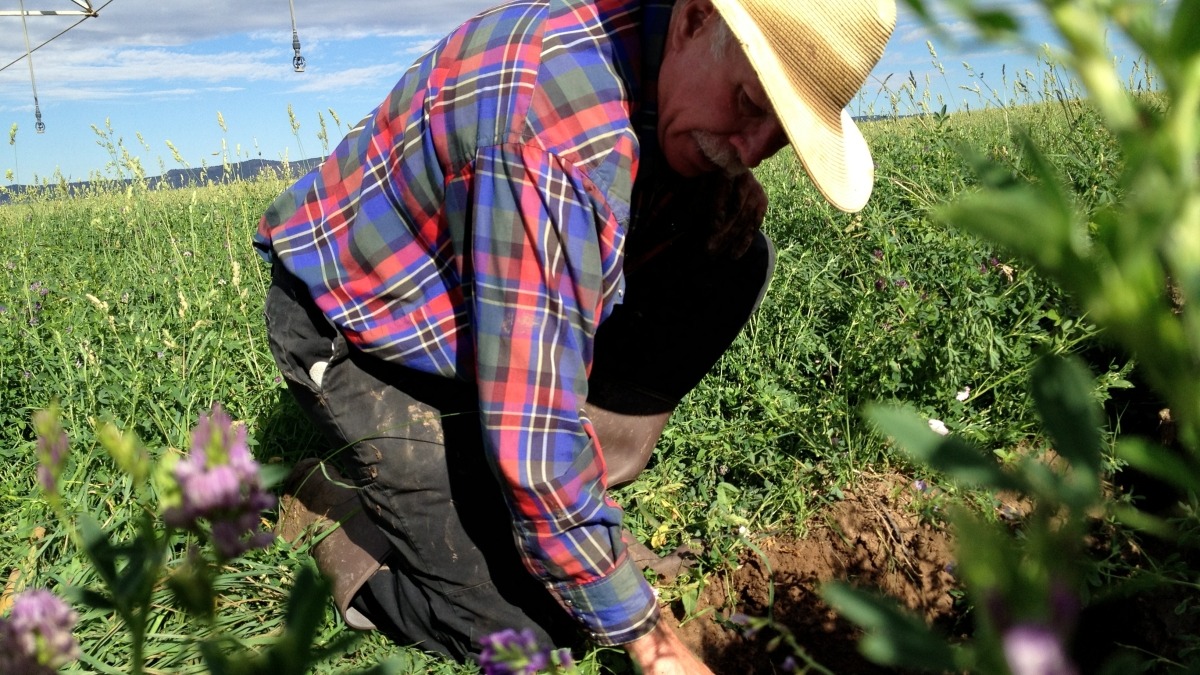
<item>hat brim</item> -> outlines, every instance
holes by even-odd
[[[867,202],[874,184],[874,166],[867,143],[848,112],[844,108],[839,110],[820,109],[808,100],[795,88],[778,56],[754,20],[736,0],[713,0],[714,5],[741,44],[765,91],[797,156],[811,179],[823,196],[835,207],[846,212],[859,212]]]

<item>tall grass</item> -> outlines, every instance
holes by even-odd
[[[1038,101],[1015,100],[958,114],[938,114],[914,83],[895,94],[922,113],[864,125],[878,163],[876,196],[861,215],[843,215],[825,204],[787,151],[758,171],[772,201],[765,227],[779,249],[777,273],[763,306],[726,356],[676,412],[645,475],[616,493],[636,534],[662,548],[700,537],[707,544],[701,567],[664,592],[669,599],[740,555],[737,533],[803,532],[812,516],[865,473],[911,467],[857,416],[866,401],[900,398],[1003,457],[1036,433],[1025,381],[1035,353],[1077,351],[1094,341],[1096,332],[1062,292],[1001,250],[931,223],[930,207],[972,186],[956,146],[964,144],[1005,160],[1015,173],[1023,170],[1012,129],[1030,129],[1069,172],[1077,199],[1101,201],[1111,196],[1113,163],[1120,161],[1090,110],[1067,89]],[[179,452],[197,415],[219,400],[235,419],[246,420],[255,454],[265,463],[286,464],[327,449],[291,401],[269,355],[261,313],[269,272],[249,246],[259,215],[290,179],[282,177],[169,190],[148,190],[141,167],[126,161],[122,179],[69,194],[54,184],[0,208],[0,457],[0,528],[9,533],[0,543],[0,558],[10,578],[6,596],[23,587],[85,585],[93,578],[36,489],[30,414],[59,400],[75,454],[63,488],[72,507],[113,527],[132,522],[130,489],[98,448],[92,425],[106,419],[138,434],[154,454]],[[249,646],[279,628],[286,589],[306,556],[281,544],[228,566],[221,578],[220,629]],[[187,646],[192,629],[163,595],[162,612],[149,637],[147,656],[151,672],[195,672],[201,666]],[[128,650],[111,616],[92,610],[80,618],[85,671],[122,672]],[[395,649],[378,636],[369,636],[321,673],[372,662]],[[411,650],[400,650],[415,670],[470,671]],[[1124,380],[1127,363],[1099,363],[1113,385]],[[330,640],[341,628],[330,612],[321,639]],[[125,156],[113,145],[117,166]]]

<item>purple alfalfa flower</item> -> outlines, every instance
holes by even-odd
[[[881,278],[877,278],[874,283],[874,285],[877,291],[882,291],[886,289],[887,283],[885,279]]]
[[[529,673],[538,673],[550,667],[551,661],[550,651],[546,650],[537,650],[530,653],[526,667]]]
[[[206,517],[224,512],[237,510],[243,499],[243,487],[235,469],[227,464],[218,464],[214,466],[206,466],[204,454],[194,452],[187,459],[176,465],[176,477],[183,491],[184,513],[186,518]]]
[[[70,441],[61,426],[58,408],[53,408],[35,412],[32,419],[35,432],[37,436],[36,445],[36,455],[38,463],[37,473],[40,485],[48,495],[58,496],[58,481],[65,463]]]
[[[743,637],[749,639],[753,638],[759,633],[760,627],[753,624],[755,623],[748,615],[738,612],[729,616],[729,621],[740,628]]]
[[[879,260],[883,260],[884,254],[881,249],[875,248],[872,253],[874,259]]]
[[[250,454],[244,425],[236,425],[218,404],[214,404],[210,414],[201,418],[193,431],[191,448],[187,457],[179,461],[174,468],[174,477],[179,489],[179,503],[165,510],[164,519],[172,526],[192,530],[199,530],[199,520],[207,520],[211,525],[213,543],[221,557],[230,559],[248,550],[267,546],[273,537],[270,533],[260,530],[261,520],[258,514],[274,505],[274,497],[264,490],[257,463]]]
[[[538,647],[536,635],[528,628],[519,631],[509,628],[485,636],[481,641],[482,649],[477,659],[484,675],[532,675],[551,666],[553,662],[550,649]]]
[[[1003,653],[1012,675],[1074,675],[1078,672],[1067,655],[1062,641],[1058,633],[1051,628],[1043,625],[1030,623],[1021,623],[1013,626],[1004,631],[1002,638]]]
[[[894,281],[895,286],[902,289],[909,287],[909,282],[905,278],[901,277]]]
[[[80,657],[79,646],[72,632],[78,617],[66,603],[48,590],[36,589],[21,593],[14,598],[10,615],[0,621],[0,672],[33,675],[50,675],[66,664]]]
[[[565,671],[570,671],[575,665],[571,652],[569,648],[560,648],[553,653],[556,655],[558,668]]]
[[[250,550],[268,547],[275,537],[271,531],[259,529],[261,511],[270,508],[274,505],[273,500],[264,499],[256,505],[251,506],[234,518],[212,521],[212,542],[218,554],[225,559],[233,559]]]
[[[912,486],[915,491],[923,493],[928,489],[928,485],[926,481],[918,479],[913,482]]]
[[[794,672],[798,669],[798,664],[794,656],[790,655],[783,660],[779,668],[784,672]]]

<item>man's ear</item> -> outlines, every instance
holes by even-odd
[[[704,28],[707,22],[713,18],[716,11],[714,6],[710,0],[677,0],[682,4],[674,12],[671,18],[669,31],[670,35],[669,43],[676,48],[682,47],[685,42],[695,38]]]

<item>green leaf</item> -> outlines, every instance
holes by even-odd
[[[1034,400],[1046,430],[1053,439],[1057,453],[1068,460],[1077,472],[1084,472],[1095,485],[1087,484],[1098,491],[1102,459],[1101,450],[1101,412],[1099,404],[1092,397],[1094,382],[1092,375],[1077,358],[1045,356],[1033,368],[1031,386]]]
[[[1054,168],[1024,132],[1017,134],[1023,156],[1036,181],[1016,180],[1009,169],[985,157],[966,145],[958,149],[985,185],[982,191],[964,196],[947,206],[935,210],[935,216],[942,221],[991,240],[1035,262],[1048,271],[1060,272],[1066,263],[1077,259],[1080,251],[1086,248],[1087,242],[1072,204],[1064,191],[1061,179]]]
[[[1003,10],[976,9],[971,11],[971,18],[978,30],[989,40],[998,40],[1013,36],[1020,32],[1020,24],[1013,15]]]
[[[870,660],[882,665],[914,668],[923,671],[959,671],[959,654],[942,638],[932,633],[923,621],[901,610],[894,601],[876,596],[840,582],[832,582],[824,585],[821,590],[822,596],[839,614],[862,627],[867,633],[860,643],[860,651]]]
[[[680,600],[684,610],[685,616],[690,617],[694,615],[699,597],[700,589],[699,584],[688,588],[680,594]]]
[[[1113,509],[1113,514],[1118,521],[1130,527],[1153,535],[1167,541],[1177,541],[1179,536],[1178,529],[1169,522],[1159,517],[1149,514],[1134,507],[1117,505]]]
[[[1188,491],[1200,494],[1200,469],[1172,450],[1159,446],[1137,437],[1125,437],[1120,440],[1116,447],[1117,456],[1124,460],[1131,466],[1136,469]]]
[[[980,589],[997,589],[1003,594],[1008,594],[1015,586],[1020,573],[1020,551],[1003,524],[986,521],[964,506],[954,505],[949,510],[957,539],[965,544],[957,548],[956,560],[959,567],[958,574],[973,594]]]
[[[167,585],[176,601],[189,614],[211,620],[215,612],[215,595],[213,585],[214,581],[212,571],[204,561],[198,559],[189,561],[167,579]]]
[[[306,645],[310,647],[325,617],[326,607],[330,597],[330,585],[318,572],[308,566],[303,566],[297,577],[287,603],[286,620],[288,634]]]
[[[412,672],[413,665],[406,660],[399,657],[394,657],[377,664],[366,670],[360,671],[358,675],[404,675]]]
[[[116,609],[116,606],[110,597],[96,590],[77,587],[67,587],[66,592],[63,594],[69,599],[76,603],[84,605],[94,609],[107,611]]]
[[[110,589],[116,584],[118,576],[116,568],[117,552],[111,544],[107,534],[102,528],[97,520],[89,515],[85,514],[79,516],[78,525],[85,552],[104,582]]]
[[[323,645],[317,646],[320,628],[324,625],[329,593],[328,583],[309,567],[305,565],[298,574],[287,603],[284,632],[268,642],[266,648],[261,650],[248,649],[228,638],[219,638],[201,643],[200,649],[209,672],[215,675],[274,675],[278,673],[312,673],[314,663],[345,653],[363,637],[362,633],[347,631]],[[369,672],[412,672],[411,671],[390,669],[374,669]]]
[[[941,437],[928,426],[928,422],[907,406],[898,407],[873,404],[867,406],[864,413],[882,432],[894,438],[903,450],[915,459],[942,472],[963,484],[1003,489],[1021,489],[1022,485],[1017,479],[1006,473],[990,458],[968,443],[952,436]]]
[[[1169,48],[1172,55],[1180,61],[1184,61],[1193,57],[1200,49],[1200,41],[1196,37],[1196,28],[1200,23],[1200,0],[1179,0],[1170,28]]]
[[[260,466],[260,478],[264,489],[269,490],[283,485],[287,477],[290,473],[290,467],[279,464],[265,464]]]

